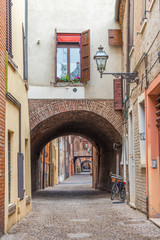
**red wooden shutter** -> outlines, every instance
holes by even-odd
[[[11,0],[7,0],[6,3],[6,49],[8,53],[9,56],[12,57],[13,57],[12,52],[12,2]]]
[[[81,33],[81,81],[84,82],[89,81],[90,79],[90,30],[88,30],[86,31]]]
[[[18,153],[18,196],[20,199],[21,201],[24,197],[24,188],[23,183],[24,185],[23,180],[23,167],[24,157],[22,153]]]
[[[55,83],[57,80],[57,29],[55,29]]]
[[[110,29],[108,30],[109,42],[109,46],[122,46],[122,31],[119,29]]]
[[[123,104],[123,88],[122,79],[115,79],[114,82],[114,109],[117,110],[122,110]]]

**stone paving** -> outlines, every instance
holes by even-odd
[[[160,239],[160,229],[154,225],[154,224],[147,220],[145,215],[131,208],[125,203],[121,203],[117,200],[113,201],[110,200],[110,195],[106,193],[91,188],[91,177],[88,175],[75,175],[58,185],[38,192],[33,196],[33,211],[28,216],[12,227],[6,235],[2,237],[2,240],[70,240],[88,239],[97,240],[149,240]]]

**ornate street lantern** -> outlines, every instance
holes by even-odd
[[[107,60],[109,57],[103,49],[103,48],[100,44],[99,50],[94,57],[95,61],[96,59],[97,69],[100,73],[100,75],[101,79],[103,75],[112,75],[116,77],[117,78],[121,78],[126,80],[128,84],[129,83],[135,83],[135,81],[138,85],[139,80],[138,76],[138,72],[131,72],[115,73],[106,73],[104,72],[106,67]]]
[[[104,51],[102,46],[100,45],[101,46],[97,49],[99,49],[95,55],[94,57],[95,61],[96,59],[97,69],[100,73],[101,79],[102,77],[102,75],[105,70],[108,57],[108,56],[105,51]]]

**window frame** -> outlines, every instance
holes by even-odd
[[[75,42],[81,44],[80,45],[80,50],[81,74],[81,78],[80,83],[84,83],[90,80],[90,31],[89,29],[83,32],[79,33],[73,33],[57,32],[57,29],[55,29],[55,51],[54,62],[55,72],[54,70],[55,76],[55,83],[57,83],[57,46],[63,41],[58,41],[58,35],[70,36],[78,36],[80,37],[79,41],[77,41]],[[71,44],[72,43],[75,41],[70,40]],[[66,41],[62,42],[64,43],[68,42]],[[73,81],[72,82],[73,84]]]
[[[79,48],[80,52],[80,66],[81,64],[81,50],[80,43],[76,43],[72,42],[74,43],[70,43],[64,42],[66,43],[60,42],[62,43],[57,43],[57,49],[60,48],[67,48],[67,74],[69,77],[69,82],[73,81],[72,80],[71,78],[70,80],[70,49],[73,48]],[[57,80],[57,66],[56,68],[56,82]],[[56,59],[56,67],[57,65],[57,57]],[[80,74],[80,79],[81,77],[81,72]],[[58,54],[57,55],[58,57]]]

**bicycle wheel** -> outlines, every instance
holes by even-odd
[[[117,187],[115,183],[114,184],[112,188],[111,195],[111,200],[115,200],[114,199],[116,195],[116,193]]]
[[[123,190],[120,191],[119,194],[120,201],[125,201],[126,196],[126,192],[124,188]]]

